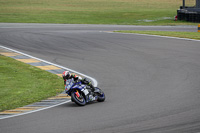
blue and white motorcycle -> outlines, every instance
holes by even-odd
[[[66,83],[65,91],[70,97],[71,95],[71,99],[73,103],[74,102],[78,105],[82,106],[87,105],[85,104],[93,101],[103,102],[105,99],[105,95],[103,91],[97,87],[94,88],[96,89],[92,92],[90,88],[86,85],[81,83],[81,81],[74,81],[73,77],[72,79],[67,80]]]

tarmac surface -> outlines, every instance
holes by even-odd
[[[183,40],[132,34],[111,33],[106,31],[121,30],[158,30],[191,31],[196,32],[198,27],[188,26],[131,26],[109,25],[99,25],[45,24],[8,24],[0,23],[0,45],[14,49],[45,60],[78,71],[94,78],[98,81],[98,85],[106,93],[106,101],[102,103],[92,103],[82,107],[70,102],[56,107],[25,115],[6,119],[0,120],[0,132],[3,133],[63,133],[76,133],[80,132],[87,133],[184,133],[200,133],[200,49],[200,41]]]

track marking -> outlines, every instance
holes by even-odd
[[[41,61],[34,59],[16,59],[16,60],[26,63],[30,63],[41,62]]]
[[[51,65],[47,65],[49,66],[34,66],[37,67],[43,70],[52,70],[61,69],[61,68]]]
[[[9,110],[7,110],[0,113],[1,114],[13,114],[22,113],[22,111]]]
[[[40,109],[38,108],[33,108],[21,107],[22,108],[17,108],[12,110],[19,111],[29,111],[37,109]]]
[[[25,63],[43,62],[51,65],[49,67],[49,65],[45,67],[46,66],[35,66],[44,70],[55,69],[61,69],[67,70],[71,72],[76,74],[77,75],[81,75],[83,77],[89,78],[93,83],[95,87],[96,85],[97,87],[98,83],[95,79],[91,77],[73,70],[56,64],[43,60],[39,58],[34,57],[30,55],[20,52],[16,50],[11,49],[0,45],[0,48],[10,51],[13,51],[11,52],[7,52],[6,56],[12,56],[23,55],[28,57],[32,59],[17,59],[15,60],[21,61]],[[52,105],[45,107],[40,106],[36,105],[28,105],[24,107],[19,108],[11,110],[7,110],[3,112],[0,112],[1,115],[7,115],[4,117],[0,118],[1,119],[5,119],[15,117],[32,113],[40,111],[51,108],[64,104],[71,102],[71,100],[69,100],[67,101],[61,102],[57,104]],[[44,99],[43,102],[47,102],[49,100],[59,100],[63,101],[63,99],[66,100],[64,99],[71,98],[66,94],[60,94],[54,97],[49,98],[45,101]],[[62,76],[62,74],[57,74],[58,76]],[[14,52],[16,53],[11,53]],[[28,111],[31,110],[33,111]],[[5,55],[5,52],[4,53]]]
[[[183,40],[192,41],[200,42],[200,40],[192,39],[185,38],[173,37],[168,36],[154,35],[145,34],[133,33],[126,33],[114,32],[106,31],[102,31],[106,33],[119,34],[123,34],[132,35],[130,34],[135,35],[140,35],[154,37],[166,38],[173,39]]]
[[[4,52],[2,53],[0,53],[1,55],[8,56],[14,56],[21,55],[17,53],[5,52],[7,53]]]

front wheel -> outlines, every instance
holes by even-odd
[[[97,93],[98,91],[97,95],[98,95],[97,101],[100,102],[104,102],[105,100],[105,95],[103,91],[101,89],[97,88],[95,89],[98,89]]]
[[[86,105],[86,101],[83,95],[83,93],[78,91],[79,90],[75,90],[71,92],[71,95],[72,101],[76,103],[77,105],[82,106]]]

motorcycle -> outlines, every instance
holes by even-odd
[[[94,91],[90,91],[92,90],[86,85],[81,83],[81,81],[74,81],[73,77],[72,79],[67,80],[66,83],[65,91],[70,97],[71,95],[71,101],[76,103],[77,105],[82,106],[87,105],[85,104],[93,101],[103,102],[105,100],[105,96],[104,92],[99,88],[97,87],[96,86]]]

